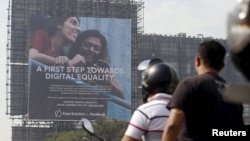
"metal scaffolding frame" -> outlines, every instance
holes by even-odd
[[[28,88],[28,47],[29,27],[28,18],[30,14],[43,15],[73,15],[91,17],[106,17],[132,19],[132,42],[131,40],[132,50],[131,54],[132,58],[131,79],[132,83],[131,88],[132,96],[131,100],[132,106],[132,113],[141,103],[141,88],[139,87],[141,84],[141,74],[137,70],[137,66],[141,61],[155,57],[161,58],[171,64],[177,71],[181,79],[195,74],[195,71],[193,67],[193,58],[199,43],[206,39],[201,33],[196,36],[189,36],[185,33],[180,33],[176,35],[168,35],[146,34],[144,32],[144,3],[140,1],[128,0],[9,0],[8,15],[7,54],[7,70],[6,84],[7,90],[6,94],[7,100],[7,113],[13,121],[12,132],[12,139],[20,141],[39,140],[43,138],[46,133],[54,131],[72,130],[76,123],[73,121],[31,121],[27,118]],[[226,59],[226,67],[221,74],[229,81],[240,82],[245,82],[245,80],[237,70],[236,71],[228,56]],[[244,115],[248,124],[250,124],[250,105],[244,105]],[[227,46],[226,40],[222,39],[218,39],[223,45]]]
[[[7,70],[6,85],[7,88],[6,95],[7,106],[6,113],[13,120],[12,131],[12,140],[24,141],[35,140],[41,140],[46,133],[53,131],[61,131],[74,129],[76,123],[73,121],[36,121],[27,119],[28,99],[28,60],[29,40],[28,42],[29,34],[29,16],[32,15],[65,16],[72,15],[87,17],[113,18],[126,19],[131,19],[131,34],[132,40],[131,44],[132,56],[132,62],[137,62],[137,51],[136,51],[138,39],[138,33],[143,34],[143,2],[131,0],[9,0],[8,12],[7,39],[7,61],[6,66]],[[132,91],[137,91],[133,81],[136,76],[132,74]],[[132,67],[132,72],[136,71],[136,67]],[[132,107],[136,107],[138,105],[132,103]]]
[[[140,52],[137,59],[139,62],[147,59],[157,57],[162,59],[175,68],[180,79],[182,79],[191,76],[196,75],[194,67],[194,56],[196,55],[197,49],[200,43],[207,39],[211,39],[211,37],[203,37],[202,33],[195,36],[189,36],[185,33],[180,33],[176,35],[165,35],[149,34],[145,34],[138,38],[144,41],[138,42],[144,44],[139,46],[141,47],[137,50]],[[225,59],[225,67],[220,74],[229,82],[247,83],[247,81],[243,76],[235,67],[232,62],[230,57],[228,53]],[[250,124],[250,104],[244,104],[244,112],[243,116],[246,124]],[[227,40],[223,39],[214,39],[218,41],[228,49],[227,44]],[[140,82],[140,77],[137,77],[138,81],[136,82]],[[141,98],[139,95],[137,99]],[[138,83],[138,87],[141,84]],[[140,91],[139,87],[138,91]]]

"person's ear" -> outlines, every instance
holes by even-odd
[[[200,56],[196,56],[195,59],[195,66],[200,66],[201,64],[201,60]]]

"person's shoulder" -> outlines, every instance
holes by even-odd
[[[34,35],[47,36],[48,36],[48,35],[47,31],[40,29],[36,31],[35,31]]]
[[[200,76],[196,75],[198,76],[190,76],[185,78],[180,81],[180,82],[185,83],[190,83],[195,82],[200,79]]]
[[[50,36],[49,35],[46,31],[39,29],[40,30],[36,30],[31,36],[31,42],[40,42],[38,41],[43,42],[47,40],[50,40]]]
[[[145,106],[146,108],[149,104],[150,106],[150,102],[148,102],[143,104],[139,106],[138,106],[137,110],[141,110],[145,109]]]
[[[206,83],[208,80],[206,76],[204,75],[197,75],[193,76],[187,77],[179,82],[181,83],[179,84],[191,87],[197,87],[204,83]]]
[[[196,82],[203,81],[207,81],[211,79],[215,79],[215,77],[222,79],[224,79],[219,76],[220,75],[209,73],[203,73],[205,74],[197,75],[189,77],[186,78],[185,81],[192,81]]]
[[[145,112],[149,110],[151,110],[151,108],[154,103],[155,102],[150,101],[150,102],[145,103],[141,105],[137,108],[137,110]]]

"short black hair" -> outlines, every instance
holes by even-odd
[[[107,41],[104,35],[99,32],[98,30],[94,30],[90,29],[91,30],[86,30],[79,33],[75,42],[72,46],[69,51],[68,57],[71,59],[77,54],[81,52],[81,46],[82,42],[86,40],[87,38],[91,37],[95,37],[99,39],[100,39],[102,47],[102,50],[98,59],[105,60],[103,61],[109,62],[109,59],[107,45]]]
[[[198,51],[199,55],[204,62],[204,64],[209,66],[217,70],[219,70],[224,64],[224,59],[226,54],[226,50],[224,46],[219,42],[215,40],[211,39],[213,40],[207,40],[203,42],[199,45]]]

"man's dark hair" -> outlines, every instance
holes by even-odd
[[[77,38],[74,45],[70,48],[68,57],[71,58],[72,58],[77,54],[81,52],[81,49],[80,49],[82,42],[84,42],[87,38],[91,37],[95,37],[99,39],[100,39],[102,47],[102,50],[98,59],[105,60],[103,61],[109,62],[108,53],[107,45],[107,41],[104,35],[102,35],[99,31],[95,30],[85,30],[78,34]]]
[[[226,55],[226,50],[224,46],[222,44],[215,40],[208,40],[206,41],[205,41],[199,45],[198,52],[201,58],[204,62],[204,64],[205,64],[217,70],[219,70],[224,63],[225,53]]]

